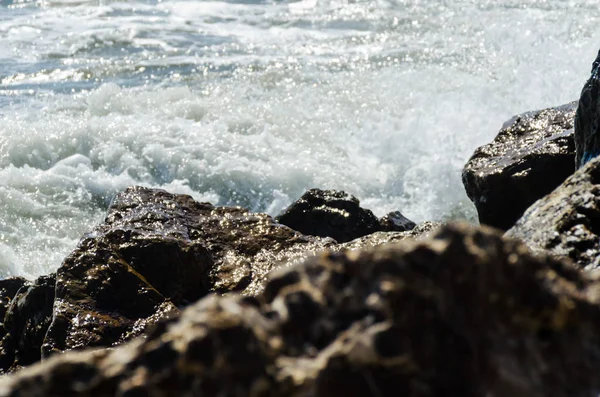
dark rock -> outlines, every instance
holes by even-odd
[[[12,300],[17,293],[19,289],[27,283],[27,280],[21,277],[12,277],[0,280],[0,340],[3,338],[5,333],[3,324],[5,315],[8,308]]]
[[[600,268],[600,159],[593,159],[569,178],[554,191],[531,206],[513,228],[508,231],[506,235],[521,239],[533,250],[539,252],[548,252],[555,256],[569,258],[579,266],[586,269]]]
[[[98,226],[81,241],[76,249],[63,263],[57,272],[56,298],[52,321],[44,339],[43,353],[45,357],[55,352],[91,346],[115,346],[141,334],[162,319],[177,313],[178,309],[196,301],[211,292],[243,291],[253,295],[262,289],[267,273],[283,260],[301,259],[315,251],[324,249],[328,245],[319,239],[304,236],[275,222],[268,215],[251,213],[241,208],[214,207],[210,204],[195,202],[190,196],[170,194],[165,191],[136,187],[117,195],[110,207],[104,224]]]
[[[386,244],[399,242],[408,239],[422,239],[428,237],[437,229],[443,225],[441,223],[428,221],[420,224],[408,231],[400,232],[378,232],[362,237],[358,238],[346,243],[336,245],[328,248],[330,251],[351,250],[357,250],[371,248]]]
[[[574,133],[576,154],[575,165],[577,169],[581,167],[592,158],[600,155],[600,75],[600,50],[592,67],[591,76],[587,81],[584,86],[581,93],[575,118]]]
[[[600,364],[600,281],[552,257],[532,255],[521,242],[504,238],[494,230],[463,225],[444,226],[429,240],[412,241],[368,250],[324,254],[275,273],[261,294],[254,298],[235,296],[222,297],[210,296],[186,309],[181,316],[160,324],[147,338],[140,338],[110,350],[78,352],[60,355],[0,380],[0,396],[96,396],[173,395],[362,397],[367,396],[527,396],[584,397],[595,396],[600,388],[597,369]]]
[[[573,137],[573,121],[577,103],[573,102],[564,106],[521,114],[506,122],[493,142],[478,148],[465,166],[462,177],[467,194],[477,207],[480,223],[506,230],[510,228],[531,204],[549,193],[573,173],[573,167],[575,152]]]
[[[389,213],[381,218],[379,221],[381,226],[381,230],[383,231],[400,232],[409,231],[416,227],[415,223],[407,218],[399,211],[395,211]]]
[[[2,372],[11,372],[40,360],[41,356],[41,348],[46,332],[51,322],[56,280],[54,275],[39,277],[33,284],[23,283],[11,301],[4,318],[4,329],[5,333],[1,343],[2,349],[0,353],[0,368]],[[21,280],[15,280],[15,286],[21,283]]]
[[[276,218],[278,222],[302,233],[308,235],[333,238],[340,244],[381,230],[380,223],[370,210],[361,208],[358,199],[342,191],[311,189]]]

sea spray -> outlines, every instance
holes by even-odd
[[[355,1],[242,1],[215,2],[195,1],[79,1],[3,2],[0,8],[0,121],[0,276],[21,275],[31,278],[55,269],[83,235],[101,220],[114,194],[132,184],[158,187],[221,205],[239,205],[275,215],[311,187],[347,190],[378,215],[397,209],[413,220],[477,219],[460,181],[461,168],[476,147],[491,140],[504,120],[519,112],[562,104],[576,98],[598,48],[600,28],[595,2],[587,1]]]

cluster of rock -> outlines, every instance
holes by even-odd
[[[280,264],[297,262],[316,252],[357,249],[399,240],[431,230],[436,225],[425,223],[412,232],[416,225],[397,213],[392,213],[379,221],[371,211],[361,208],[357,199],[343,192],[311,190],[282,214],[279,222],[265,214],[253,213],[239,207],[219,207],[194,201],[191,197],[135,186],[118,195],[110,206],[105,222],[87,234],[54,274],[29,282],[21,278],[0,280],[0,318],[4,319],[0,332],[0,372],[12,372],[59,352],[87,347],[109,347],[119,345],[141,335],[161,321],[179,314],[180,310],[209,294],[225,294],[237,292],[247,296],[255,296],[262,291],[268,273]],[[286,222],[310,233],[304,234],[285,226]]]
[[[104,222],[85,235],[55,273],[31,282],[21,278],[0,280],[0,367],[0,396],[226,396],[321,397],[452,396],[495,397],[524,396],[591,397],[600,395],[600,273],[589,271],[600,267],[600,159],[591,160],[574,174],[573,124],[577,105],[573,104],[520,115],[507,122],[493,142],[478,149],[463,170],[463,181],[484,225],[414,223],[395,211],[379,219],[346,192],[310,190],[276,218],[237,207],[220,207],[194,201],[191,197],[140,187],[129,188],[115,197]]]

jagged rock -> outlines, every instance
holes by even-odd
[[[592,160],[570,177],[553,192],[530,207],[519,221],[506,233],[509,236],[521,239],[533,250],[539,252],[548,252],[555,256],[569,258],[579,266],[586,269],[595,269],[600,267],[600,159],[596,158]]]
[[[178,309],[198,300],[210,292],[243,291],[247,294],[255,294],[262,289],[267,273],[282,260],[301,259],[334,243],[303,235],[279,224],[266,214],[254,214],[240,208],[215,207],[210,204],[195,202],[190,196],[172,194],[159,190],[136,187],[128,189],[113,200],[104,223],[98,226],[81,241],[73,253],[67,257],[57,272],[56,296],[52,321],[45,335],[42,351],[44,358],[55,352],[91,346],[115,346],[141,334],[161,319],[177,313]]]
[[[23,283],[11,301],[4,318],[4,336],[1,342],[0,363],[0,372],[11,372],[40,360],[41,354],[41,349],[46,332],[51,321],[56,279],[54,275],[39,277],[33,284]],[[20,284],[22,280],[16,280],[15,284]]]
[[[173,395],[361,397],[366,396],[521,396],[586,397],[598,395],[600,385],[597,369],[600,364],[600,280],[552,257],[532,255],[521,242],[504,238],[494,230],[463,225],[442,226],[429,240],[412,240],[369,250],[325,253],[302,264],[283,268],[273,275],[261,294],[254,298],[236,296],[208,297],[186,309],[181,316],[162,323],[146,338],[140,338],[110,350],[66,353],[0,380],[0,396],[131,396],[136,395],[169,396]]]
[[[580,97],[575,117],[574,130],[574,134],[576,157],[575,161],[577,170],[580,168],[592,158],[600,155],[600,75],[600,50],[593,64],[590,77],[584,85]]]
[[[521,114],[506,122],[492,143],[479,147],[464,167],[462,178],[467,194],[477,207],[480,223],[506,230],[513,226],[526,209],[537,200],[549,193],[573,173],[575,152],[572,127],[577,101],[563,106]]]
[[[276,218],[278,222],[302,233],[308,235],[334,238],[339,244],[382,230],[379,221],[371,211],[360,207],[360,203],[358,199],[342,191],[311,189],[304,194],[299,200],[295,202]]]
[[[379,220],[381,227],[382,231],[387,231],[400,232],[409,231],[416,227],[415,223],[407,218],[399,211],[395,211],[389,213],[381,218]]]
[[[0,340],[3,338],[5,333],[3,324],[5,315],[8,308],[12,300],[17,293],[19,289],[27,283],[27,280],[21,277],[12,277],[0,280]]]

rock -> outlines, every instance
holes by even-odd
[[[0,281],[0,340],[5,336],[4,327],[3,323],[6,312],[12,300],[17,293],[19,289],[27,283],[27,280],[21,277],[11,277],[1,280]]]
[[[389,231],[400,232],[409,231],[416,227],[415,223],[407,218],[399,211],[395,211],[389,213],[383,217],[379,220],[381,227],[382,231]]]
[[[279,224],[266,214],[254,214],[240,208],[215,207],[210,204],[195,202],[190,196],[172,194],[159,190],[136,187],[128,189],[113,200],[104,223],[98,226],[83,239],[73,253],[67,257],[57,272],[56,295],[52,320],[45,336],[42,350],[44,358],[56,352],[92,346],[115,346],[142,334],[160,320],[176,314],[178,310],[212,292],[242,291],[247,294],[255,294],[262,289],[267,273],[284,260],[301,259],[332,244],[317,238],[308,237]]]
[[[40,360],[41,356],[41,349],[46,332],[51,322],[56,280],[54,275],[39,277],[33,284],[22,283],[22,279],[15,280],[13,287],[17,285],[22,284],[8,306],[4,319],[4,335],[1,342],[0,361],[0,372],[12,372],[24,366],[29,365]]]
[[[298,265],[282,268],[271,277],[263,291],[254,298],[234,295],[224,297],[210,296],[187,308],[181,316],[161,323],[145,338],[139,338],[111,350],[76,352],[59,355],[0,380],[0,396],[97,396],[172,395],[361,397],[366,396],[520,396],[587,397],[597,395],[600,385],[597,369],[600,364],[600,280],[552,257],[532,255],[520,241],[504,239],[496,230],[451,224],[438,230],[429,240],[409,240],[368,250],[325,253]]]
[[[406,239],[421,239],[429,237],[436,229],[442,226],[443,223],[426,221],[420,224],[408,231],[400,232],[378,232],[362,237],[358,238],[346,243],[336,245],[328,248],[330,251],[353,250],[357,250],[371,248],[382,245],[399,242]]]
[[[507,236],[521,239],[533,250],[539,252],[547,252],[559,257],[569,258],[580,267],[586,269],[595,269],[600,267],[600,159],[594,159],[569,178],[554,191],[531,206],[517,223],[507,232]]]
[[[577,102],[558,107],[521,114],[506,122],[493,142],[478,148],[463,169],[462,179],[468,196],[475,203],[481,223],[506,230],[513,226],[526,209],[537,200],[549,193],[573,173],[573,168],[575,152],[572,128]]]
[[[576,169],[580,168],[592,158],[600,155],[600,75],[600,50],[592,66],[591,76],[587,81],[584,86],[581,93],[575,118],[574,131],[574,135],[576,154]]]
[[[302,233],[308,235],[333,238],[340,244],[381,230],[381,226],[378,220],[371,211],[360,207],[360,203],[358,199],[342,191],[311,189],[276,218],[278,222]]]

